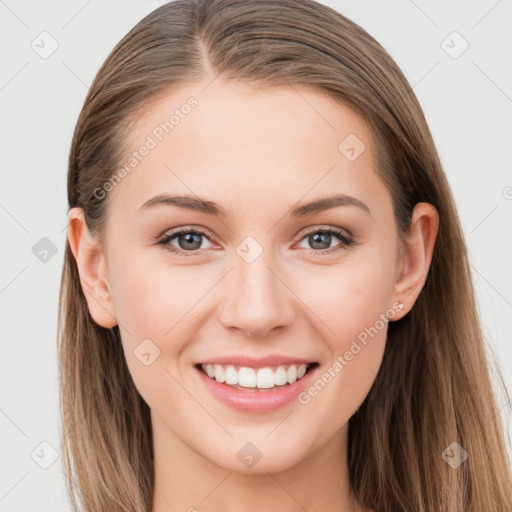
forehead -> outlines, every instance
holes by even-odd
[[[126,177],[112,189],[111,200],[126,208],[137,208],[152,195],[164,192],[181,192],[209,197],[231,209],[252,205],[262,208],[269,207],[277,201],[293,204],[306,194],[313,196],[330,190],[362,196],[383,185],[375,171],[371,135],[363,119],[345,104],[334,99],[321,89],[295,85],[262,89],[240,82],[217,77],[212,81],[195,84],[186,84],[162,94],[142,111],[131,126],[126,139],[127,150],[123,162]]]

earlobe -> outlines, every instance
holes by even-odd
[[[428,274],[432,259],[439,226],[439,216],[435,207],[428,203],[417,203],[413,211],[410,228],[402,243],[397,265],[397,277],[394,288],[393,301],[404,302],[404,306],[394,319],[398,320],[406,314],[412,308],[424,285]]]
[[[90,313],[94,321],[99,325],[106,328],[111,328],[118,324],[115,312],[106,265],[105,256],[98,241],[92,235],[86,223],[83,210],[79,208],[71,208],[68,214],[68,239],[71,250],[76,261],[80,277],[81,286],[88,304]]]

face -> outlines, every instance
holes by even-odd
[[[376,172],[370,132],[357,114],[317,90],[294,86],[263,91],[218,78],[209,85],[187,85],[158,99],[131,128],[125,171],[117,182],[106,186],[109,209],[105,230],[104,260],[110,298],[107,307],[120,327],[124,352],[135,385],[150,408],[157,439],[178,445],[206,461],[234,471],[259,473],[282,470],[299,464],[345,431],[348,420],[365,399],[379,369],[386,341],[386,315],[393,320],[400,318],[396,282],[402,268],[390,193]],[[317,201],[337,196],[347,196],[330,204]],[[172,200],[164,196],[187,196],[190,200]],[[260,461],[251,468],[250,456],[260,457]]]

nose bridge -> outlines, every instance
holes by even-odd
[[[279,269],[271,247],[262,248],[264,246],[250,239],[241,243],[233,256],[233,270],[230,274],[228,292],[223,305],[222,323],[227,327],[238,328],[251,336],[261,336],[266,334],[275,327],[283,326],[291,322],[293,315],[292,305],[286,287],[275,274],[280,275]]]

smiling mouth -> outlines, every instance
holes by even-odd
[[[288,364],[258,368],[243,366],[216,364],[198,364],[194,366],[211,379],[219,383],[225,384],[234,389],[249,391],[270,391],[280,389],[291,385],[303,378],[309,372],[314,368],[318,366],[317,362],[305,364]]]

